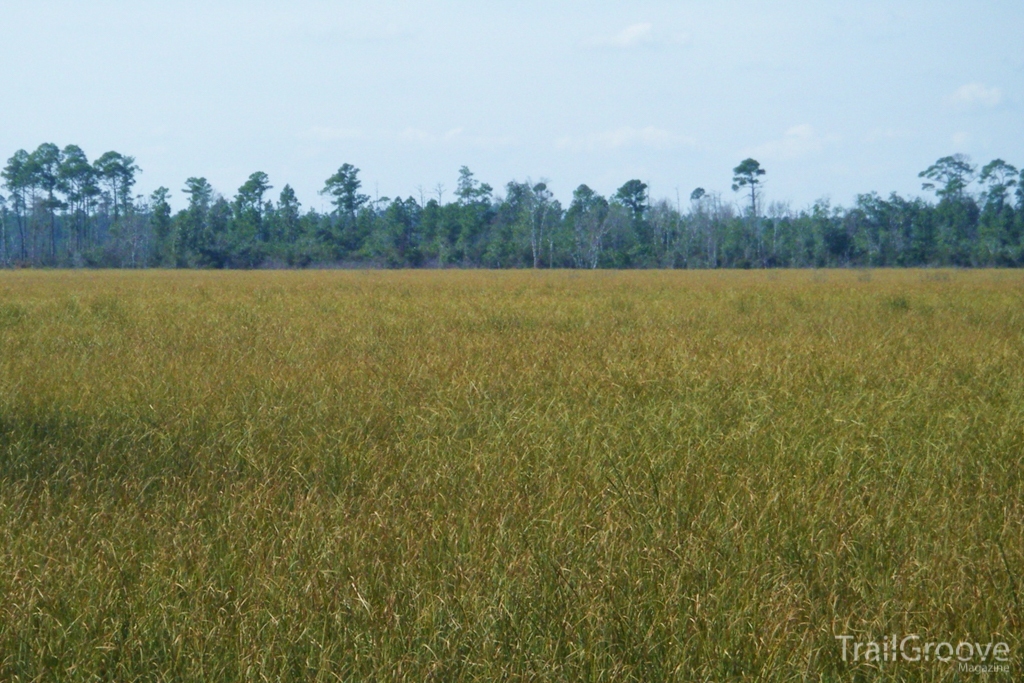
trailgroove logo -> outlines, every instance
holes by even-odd
[[[946,641],[938,642],[925,641],[918,635],[907,635],[901,638],[894,634],[879,641],[856,641],[853,635],[838,635],[834,637],[842,643],[842,661],[852,663],[906,662],[933,662],[948,663],[956,661],[961,672],[978,673],[1009,673],[1010,648],[1007,642],[991,642],[984,643],[961,641],[955,644]]]

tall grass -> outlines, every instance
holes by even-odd
[[[0,276],[0,680],[954,680],[955,663],[856,664],[841,661],[836,634],[868,639],[912,633],[936,640],[1007,641],[1019,676],[1024,590],[1024,276],[1013,272],[832,272],[770,273],[293,272],[247,273],[16,272]]]

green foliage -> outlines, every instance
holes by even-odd
[[[263,172],[252,173],[230,200],[223,200],[204,177],[190,177],[184,184],[185,209],[172,213],[166,191],[158,190],[145,203],[133,200],[130,193],[139,170],[132,157],[109,151],[91,164],[80,147],[43,144],[33,153],[18,150],[1,172],[9,196],[3,217],[0,265],[132,267],[155,266],[238,268],[322,266],[544,268],[681,268],[979,266],[1018,267],[1024,265],[1024,189],[1019,168],[998,158],[983,166],[974,185],[975,168],[964,155],[945,156],[919,175],[935,190],[937,201],[872,193],[859,196],[850,209],[820,201],[798,212],[778,202],[761,207],[765,171],[755,159],[746,159],[733,169],[732,189],[750,193],[743,210],[701,187],[691,191],[689,205],[653,199],[645,182],[632,178],[606,198],[585,185],[578,186],[567,209],[556,199],[548,181],[510,181],[498,195],[464,166],[459,169],[454,201],[443,203],[443,185],[436,199],[370,198],[362,193],[358,167],[345,163],[326,181],[322,193],[331,198],[332,212],[304,211],[293,188],[285,184],[276,203],[270,199],[271,179]]]
[[[474,174],[466,166],[462,166],[459,170],[459,176],[457,184],[456,195],[460,203],[465,204],[469,204],[485,202],[489,200],[492,190],[491,186],[485,183],[481,184],[474,178]]]
[[[345,162],[337,172],[327,179],[321,193],[330,197],[339,214],[350,219],[354,220],[357,211],[369,201],[369,197],[358,192],[362,182],[358,179],[359,169]]]
[[[922,189],[934,191],[939,198],[961,199],[968,185],[972,180],[976,169],[970,162],[970,158],[962,154],[958,154],[941,158],[926,170],[919,173],[919,177],[929,180],[922,184]]]
[[[987,205],[994,205],[1000,208],[1006,201],[1009,191],[1017,185],[1017,169],[1012,165],[1007,163],[1001,159],[996,159],[982,168],[978,181],[988,186],[984,194]]]
[[[758,187],[761,183],[760,177],[765,175],[766,171],[761,167],[759,162],[751,158],[747,158],[733,169],[733,178],[732,191],[737,192],[744,188],[748,188],[750,193],[751,203],[750,216],[755,219],[757,215],[757,201]]]
[[[647,185],[639,180],[634,179],[627,182],[617,190],[614,196],[614,200],[626,207],[630,212],[634,223],[641,223],[648,206]]]
[[[121,213],[125,212],[132,200],[131,192],[136,180],[135,175],[141,170],[135,163],[134,157],[126,156],[114,151],[103,153],[94,163],[96,174],[108,187],[113,206],[113,217],[115,222]]]
[[[152,265],[162,267],[173,265],[173,250],[174,246],[172,233],[173,225],[171,208],[168,202],[170,191],[165,187],[160,187],[150,196],[150,223],[153,235],[154,245],[152,259]]]
[[[566,221],[571,227],[573,235],[573,265],[577,268],[597,268],[603,248],[604,238],[608,231],[607,221],[610,208],[609,202],[584,184],[574,189],[572,201],[566,215]]]

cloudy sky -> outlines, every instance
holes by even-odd
[[[306,206],[320,207],[322,182],[345,161],[360,167],[365,191],[382,196],[435,196],[440,183],[448,199],[462,164],[499,190],[509,179],[547,179],[563,202],[581,182],[607,194],[632,177],[650,183],[654,197],[686,198],[697,185],[730,198],[731,167],[751,155],[767,169],[766,198],[802,207],[823,196],[848,206],[861,191],[920,193],[917,173],[942,156],[962,151],[981,164],[996,157],[1024,166],[1024,5],[1020,0],[775,2],[763,1],[590,2],[557,0],[356,2],[303,0],[284,2],[94,0],[88,3],[5,0],[0,6],[0,156],[47,142],[80,144],[92,158],[110,149],[134,155],[143,170],[137,190],[171,187],[175,206],[183,206],[181,187],[188,176],[204,176],[227,197],[255,170],[265,171],[277,189],[290,182]]]

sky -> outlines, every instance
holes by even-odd
[[[376,197],[451,198],[461,165],[500,192],[508,181],[544,180],[564,204],[581,182],[606,195],[634,177],[649,184],[652,197],[684,202],[698,185],[731,201],[742,199],[730,190],[733,166],[752,156],[766,169],[765,199],[804,208],[822,197],[848,207],[859,193],[922,195],[918,173],[942,156],[964,152],[980,165],[998,157],[1024,167],[1024,1],[683,1],[594,2],[546,0],[355,2],[312,0],[281,2],[102,0],[63,2],[4,0],[0,14],[0,156],[48,142],[80,145],[92,160],[109,149],[132,155],[142,169],[136,192],[170,187],[173,207],[182,208],[184,179],[203,175],[227,198],[255,171],[267,172],[276,192],[291,183],[304,206],[319,209],[329,204],[318,192],[343,162],[359,167],[364,192]]]

